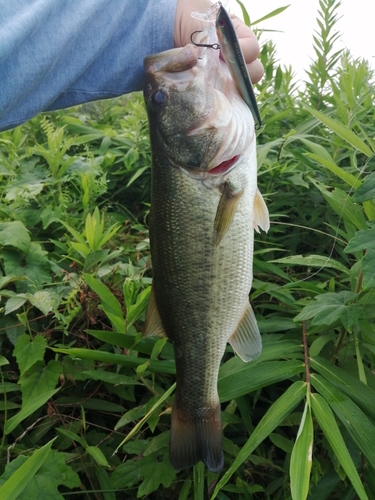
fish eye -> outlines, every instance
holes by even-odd
[[[219,19],[218,23],[220,27],[223,27],[221,28],[225,27],[225,23],[224,19]]]
[[[168,99],[168,95],[165,91],[161,90],[157,90],[152,94],[150,99],[152,107],[153,107],[155,111],[161,110],[165,105]]]

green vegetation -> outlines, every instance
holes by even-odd
[[[375,222],[375,127],[373,74],[366,62],[335,51],[335,20],[339,13],[339,1],[320,0],[319,27],[313,41],[316,57],[309,70],[306,90],[300,94],[293,82],[292,69],[277,66],[275,46],[264,44],[261,56],[266,76],[258,87],[263,127],[258,136],[259,186],[268,203],[272,221],[270,233],[256,236],[252,301],[264,340],[263,354],[253,363],[245,364],[228,348],[220,371],[219,388],[223,411],[225,468],[221,474],[206,473],[200,464],[191,471],[174,472],[168,461],[169,424],[175,372],[172,347],[165,339],[140,338],[152,277],[148,246],[147,215],[150,198],[150,152],[146,116],[140,94],[39,116],[18,128],[0,134],[0,367],[1,383],[0,416],[1,428],[0,495],[2,499],[72,498],[113,500],[126,498],[183,499],[210,497],[219,499],[326,500],[375,499]]]

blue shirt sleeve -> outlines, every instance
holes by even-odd
[[[90,101],[118,96],[125,93],[143,89],[143,60],[146,55],[173,48],[174,43],[173,36],[176,0],[0,0],[0,130],[8,129],[22,123],[42,111],[59,109]]]

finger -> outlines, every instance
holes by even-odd
[[[247,64],[248,71],[250,75],[251,81],[254,84],[258,83],[262,78],[264,74],[264,69],[263,65],[259,59],[256,59],[256,60],[249,64]]]

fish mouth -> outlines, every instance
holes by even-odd
[[[236,167],[240,160],[242,156],[242,155],[238,154],[228,160],[225,160],[215,167],[209,170],[208,173],[210,175],[219,175],[221,176],[229,172],[234,168]]]

